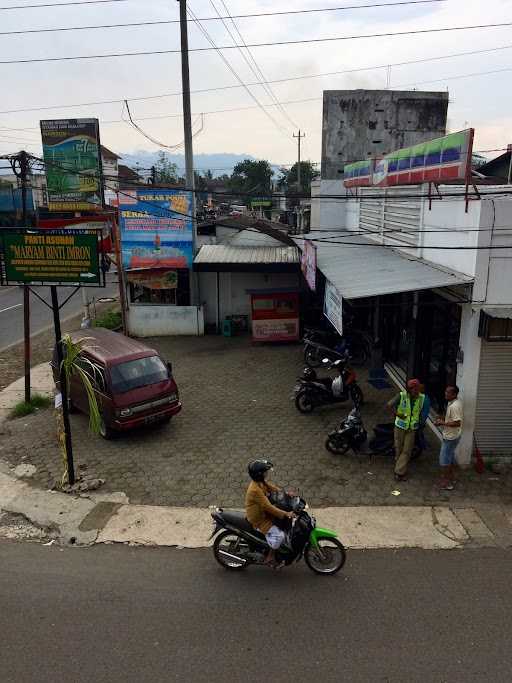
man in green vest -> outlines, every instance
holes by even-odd
[[[421,393],[421,385],[418,379],[412,379],[407,382],[407,391],[402,392],[388,403],[389,407],[394,409],[395,413],[394,441],[395,447],[395,480],[400,481],[406,480],[407,470],[418,429],[422,426],[425,420],[424,412],[425,394]]]

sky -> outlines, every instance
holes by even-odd
[[[278,108],[262,85],[239,87],[192,95],[195,153],[240,153],[268,159],[274,164],[291,164],[297,157],[297,129],[304,131],[303,158],[320,161],[323,89],[386,88],[388,75],[392,89],[449,90],[450,96],[448,128],[452,131],[473,126],[476,130],[475,150],[502,148],[511,142],[512,106],[512,26],[495,28],[252,48],[250,52],[267,81],[328,73],[332,75],[273,84],[271,88],[283,108]],[[24,149],[40,154],[39,119],[44,118],[99,117],[102,143],[117,153],[159,149],[127,123],[123,99],[171,94],[165,97],[130,102],[131,115],[150,136],[171,147],[183,142],[182,102],[179,93],[181,86],[181,66],[179,53],[56,62],[0,64],[0,155]],[[512,22],[512,0],[450,0],[414,5],[390,6],[395,0],[276,0],[189,0],[189,7],[198,18],[217,16],[215,6],[222,16],[249,13],[354,6],[358,9],[290,15],[237,19],[236,24],[246,44],[405,31],[441,27]],[[0,61],[137,51],[180,50],[179,23],[162,25],[0,36]],[[119,2],[10,10],[0,9],[0,32],[35,29],[178,19],[179,7],[175,0],[128,0]],[[190,52],[191,90],[241,85],[239,80],[214,50]],[[224,57],[243,83],[259,81],[237,49],[223,50]],[[235,44],[222,21],[205,21],[203,25],[218,47]],[[507,49],[410,65],[392,66],[389,72],[385,65],[499,47]],[[210,46],[196,23],[189,21],[189,48]],[[62,3],[70,0],[0,0],[0,8],[51,2]],[[115,99],[113,103],[63,108],[54,106],[84,103]],[[225,21],[235,39],[241,42],[231,21]],[[44,111],[2,112],[50,106]],[[381,68],[349,73],[332,73],[377,66]],[[384,7],[362,8],[380,1]]]

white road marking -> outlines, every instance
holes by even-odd
[[[6,312],[8,311],[22,306],[21,302],[20,304],[19,304],[5,308],[0,310],[0,313]]]

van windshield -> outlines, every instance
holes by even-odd
[[[144,386],[152,384],[168,379],[169,375],[167,368],[158,356],[151,356],[118,364],[110,368],[112,388],[113,393],[123,393]]]

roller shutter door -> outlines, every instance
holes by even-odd
[[[476,420],[476,436],[479,447],[484,455],[493,455],[512,456],[512,342],[490,342],[483,340],[482,345],[478,390]]]

